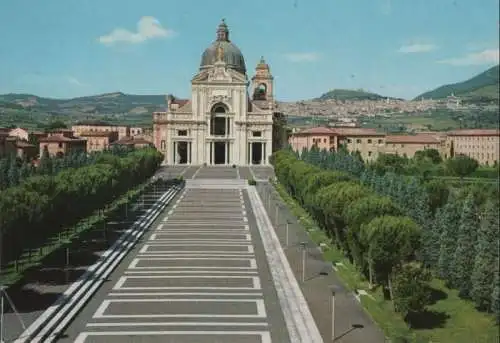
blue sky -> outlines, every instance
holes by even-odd
[[[243,52],[251,74],[261,55],[265,56],[275,77],[277,100],[311,99],[332,88],[366,89],[385,95],[411,98],[422,92],[446,83],[464,80],[498,63],[498,0],[256,0],[250,1],[230,0],[182,0],[1,0],[0,8],[0,93],[17,92],[63,98],[118,91],[139,94],[159,94],[172,93],[183,98],[190,95],[190,80],[197,71],[202,52],[215,38],[215,30],[221,18],[225,18],[231,32],[231,39]]]

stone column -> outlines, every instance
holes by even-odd
[[[173,145],[173,164],[175,165],[177,161],[176,162],[177,152],[177,144],[174,140]]]
[[[229,141],[226,141],[225,144],[225,163],[226,165],[229,164]]]
[[[211,159],[210,164],[214,164],[215,157],[214,155],[215,151],[214,146],[214,142],[212,142],[210,143],[211,147]]]
[[[249,153],[249,164],[252,165],[253,163],[253,143],[251,142],[249,142],[250,146]]]
[[[265,144],[263,141],[261,144],[261,160],[260,164],[263,165],[265,161],[266,157],[265,159]]]
[[[187,145],[188,145],[187,148],[187,164],[191,164],[191,154],[192,142],[188,142]]]

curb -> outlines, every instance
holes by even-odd
[[[58,331],[62,330],[69,323],[116,267],[163,210],[184,186],[184,182],[179,185],[174,185],[161,196],[151,208],[134,222],[110,248],[104,252],[97,262],[87,268],[86,272],[76,281],[60,296],[56,302],[38,317],[13,343],[41,342],[46,339],[51,342],[57,338]]]

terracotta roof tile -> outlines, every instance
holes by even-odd
[[[450,136],[500,136],[500,130],[498,129],[464,129],[462,130],[456,130],[448,132],[449,137]]]
[[[44,138],[40,138],[39,141],[44,143],[55,142],[80,142],[87,141],[84,139],[74,138],[70,138],[63,136],[51,136]]]
[[[437,144],[442,141],[436,136],[428,134],[419,134],[417,135],[390,135],[386,136],[386,143],[389,144],[396,144],[394,143],[401,144]]]

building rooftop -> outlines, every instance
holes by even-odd
[[[448,135],[453,136],[500,136],[500,130],[498,129],[465,129],[461,130],[456,130],[448,132]]]
[[[63,136],[57,135],[53,135],[55,136],[51,136],[44,138],[40,138],[39,141],[44,143],[57,142],[82,142],[86,141],[85,139],[75,138],[71,138]]]
[[[437,144],[441,142],[438,136],[434,136],[429,134],[419,134],[415,135],[386,135],[386,143],[389,144]]]
[[[109,137],[117,135],[117,132],[115,131],[83,131],[78,134],[79,137]]]

